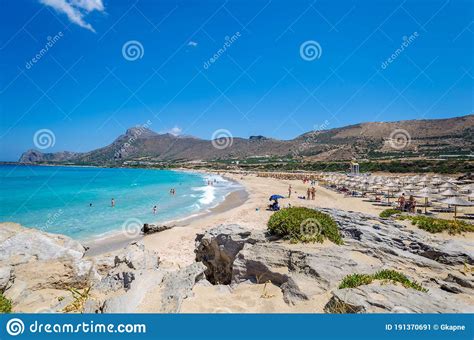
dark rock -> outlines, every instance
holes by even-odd
[[[172,228],[176,226],[175,225],[171,226],[161,225],[157,225],[149,224],[145,223],[141,230],[142,233],[146,235],[146,234],[150,234],[164,231]]]

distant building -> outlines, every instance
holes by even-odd
[[[353,161],[351,161],[350,166],[350,174],[353,175],[359,175],[359,164],[357,162]]]

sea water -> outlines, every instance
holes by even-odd
[[[83,240],[99,237],[119,231],[132,232],[144,223],[160,222],[183,218],[208,209],[223,201],[228,193],[239,188],[236,184],[219,176],[209,176],[197,173],[163,170],[112,168],[1,165],[0,170],[0,222],[16,222],[28,227],[40,229],[46,232],[64,234],[76,239]],[[112,197],[116,203],[114,208],[111,203]],[[175,189],[175,195],[170,193],[170,189]],[[156,213],[152,209],[157,206]]]

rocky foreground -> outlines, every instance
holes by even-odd
[[[257,285],[265,283],[279,289],[285,304],[293,311],[298,312],[302,304],[324,306],[315,312],[344,313],[410,312],[417,313],[465,313],[474,311],[474,279],[472,269],[474,262],[474,244],[458,239],[444,241],[420,230],[412,230],[396,222],[364,214],[330,209],[321,209],[335,219],[344,238],[344,245],[340,246],[327,242],[320,244],[293,244],[270,236],[261,231],[250,229],[237,225],[220,225],[196,237],[196,262],[186,267],[174,270],[160,266],[160,260],[156,253],[148,251],[141,242],[133,242],[122,250],[89,258],[83,245],[64,236],[50,234],[9,223],[2,224],[0,231],[0,292],[12,301],[15,312],[81,312],[100,313],[137,312],[153,291],[153,312],[180,312],[184,301],[192,301],[195,288],[199,286],[216,286],[231,298],[234,291],[245,285]],[[429,290],[424,292],[390,282],[375,282],[355,288],[338,289],[342,279],[351,273],[370,274],[382,269],[396,269]],[[256,299],[273,297],[256,295]]]

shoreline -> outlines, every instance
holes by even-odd
[[[150,224],[153,224],[172,226],[171,229],[180,228],[184,228],[191,223],[200,219],[222,213],[240,206],[247,200],[249,195],[245,188],[235,181],[225,176],[220,176],[234,184],[238,184],[239,188],[230,192],[225,195],[224,200],[209,208],[199,210],[187,216],[166,221],[160,222],[154,222]],[[141,234],[134,237],[127,235],[122,231],[115,231],[106,236],[95,239],[81,240],[77,241],[87,248],[85,255],[91,257],[117,250],[124,247],[131,242],[145,239],[148,235]],[[203,174],[216,175],[216,174],[208,172],[197,172]],[[186,172],[180,169],[175,171],[179,171]],[[189,171],[195,173],[198,171]]]
[[[242,282],[232,287],[223,284],[213,285],[206,281],[196,284],[193,270],[203,270],[202,262],[198,262],[198,255],[203,256],[202,239],[196,237],[212,230],[220,230],[214,237],[227,250],[232,248],[232,241],[226,245],[225,230],[233,230],[240,236],[240,229],[263,236],[267,230],[267,223],[273,212],[266,210],[271,194],[281,194],[280,206],[284,208],[290,205],[321,209],[331,209],[350,216],[351,221],[341,220],[345,228],[355,227],[352,223],[360,223],[360,229],[371,234],[380,232],[391,240],[392,232],[397,232],[394,243],[402,234],[409,238],[414,237],[436,248],[441,247],[451,255],[451,244],[470,254],[474,240],[474,234],[470,233],[451,235],[447,233],[431,234],[405,221],[393,221],[388,227],[379,223],[378,214],[386,208],[377,206],[358,197],[346,196],[317,184],[315,200],[300,199],[309,187],[299,179],[286,179],[270,177],[259,177],[255,174],[232,173],[228,171],[219,175],[239,184],[242,188],[226,195],[224,201],[200,214],[177,220],[174,228],[132,239],[118,237],[94,244],[86,253],[78,242],[72,242],[74,253],[83,254],[80,264],[93,264],[103,271],[108,265],[113,267],[105,280],[128,280],[128,273],[133,273],[135,282],[130,291],[108,291],[106,296],[100,289],[95,291],[93,299],[103,306],[104,301],[111,301],[110,308],[120,312],[128,310],[138,313],[164,313],[163,305],[169,302],[167,295],[170,289],[173,294],[184,281],[192,283],[192,290],[187,290],[181,305],[175,308],[182,313],[213,313],[224,308],[230,312],[259,313],[297,312],[302,313],[322,313],[333,292],[337,292],[337,282],[332,282],[334,286],[317,291],[313,290],[319,278],[299,276],[305,269],[305,262],[301,262],[301,271],[290,273],[297,280],[302,279],[302,289],[308,289],[310,300],[293,305],[287,303],[283,294],[284,288],[276,284]],[[369,241],[353,239],[361,248],[352,248],[352,243],[336,247],[330,242],[310,244],[292,244],[284,240],[261,244],[246,243],[242,260],[260,263],[281,255],[281,247],[287,250],[318,257],[322,262],[314,262],[314,266],[324,274],[335,269],[332,257],[339,258],[336,270],[344,270],[344,274],[363,273],[380,268],[384,262],[377,253],[366,253],[365,248],[386,250],[385,238]],[[421,264],[417,272],[413,271],[411,256],[418,256],[415,249],[409,257],[398,257],[387,251],[388,258],[394,256],[391,266],[420,282],[432,277],[441,283],[449,272],[455,273],[463,269],[462,265],[424,267],[423,257],[418,258]],[[69,296],[70,292],[63,290],[37,290],[43,300],[20,299],[14,296],[15,289],[9,291],[9,297],[17,299],[17,309],[23,311],[34,312],[60,297]],[[38,273],[30,267],[21,271],[16,269],[15,275],[34,285]],[[280,259],[276,262],[275,272],[279,273],[293,270],[279,264],[288,262],[286,256],[284,261]],[[52,267],[58,263],[53,261],[48,264],[51,271],[56,270],[64,276],[64,266]],[[472,297],[459,293],[460,300],[473,306]],[[375,217],[367,220],[358,216],[358,212]],[[56,240],[64,240],[60,235],[48,235]],[[287,196],[289,184],[292,188],[291,199]],[[262,291],[268,293],[269,298],[262,298]],[[49,247],[41,247],[41,251],[50,252]],[[218,172],[206,171],[205,174],[214,175]],[[20,226],[10,226],[10,230],[20,228]],[[385,296],[389,298],[393,297],[389,291]],[[37,234],[32,230],[25,235]],[[45,271],[44,261],[40,270]],[[34,237],[39,242],[43,237]],[[140,245],[132,244],[135,239]],[[353,268],[355,262],[359,267]],[[21,288],[19,280],[16,285]]]

